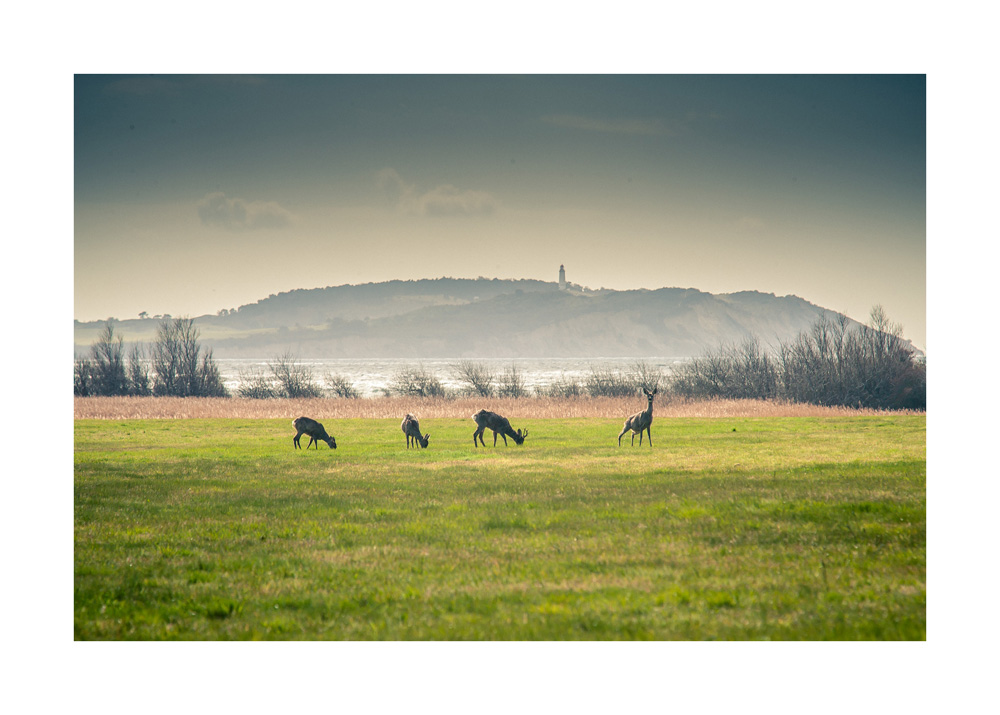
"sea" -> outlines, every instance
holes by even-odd
[[[458,391],[468,386],[458,378],[457,367],[463,358],[413,359],[297,359],[294,364],[310,371],[317,385],[324,386],[327,377],[343,377],[364,397],[381,396],[389,388],[395,376],[401,372],[415,369],[436,377],[447,391]],[[667,375],[678,365],[690,359],[682,357],[668,357],[616,358],[595,357],[591,358],[506,358],[470,359],[471,362],[483,364],[499,375],[512,366],[517,369],[528,392],[533,394],[554,384],[575,382],[583,386],[588,376],[595,372],[617,371],[628,372],[640,362],[648,369]],[[214,358],[227,388],[234,394],[240,385],[242,376],[256,372],[270,375],[268,365],[274,358]]]

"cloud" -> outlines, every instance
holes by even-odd
[[[471,190],[463,190],[449,184],[440,185],[429,191],[420,192],[415,185],[405,182],[394,169],[384,169],[376,173],[376,179],[390,201],[400,209],[408,213],[426,216],[486,216],[492,214],[499,204],[498,200],[488,192]]]
[[[204,225],[235,232],[249,231],[254,230],[283,228],[290,225],[294,219],[292,214],[275,202],[247,202],[241,199],[229,199],[223,192],[210,193],[198,202],[197,209],[200,219]]]
[[[541,117],[542,121],[560,127],[609,133],[650,136],[672,134],[669,129],[660,119],[598,119],[574,115],[548,115]]]

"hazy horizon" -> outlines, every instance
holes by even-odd
[[[237,307],[287,290],[397,280],[488,277],[556,281],[559,264],[565,264],[569,281],[597,289],[692,288],[716,294],[752,290],[800,298],[862,321],[878,303],[920,349],[926,346],[926,89],[924,76],[425,75],[75,76],[74,317],[81,320],[136,317],[140,312],[195,316]]]

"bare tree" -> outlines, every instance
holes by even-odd
[[[572,397],[578,397],[583,394],[583,390],[577,381],[569,379],[564,375],[546,387],[540,386],[536,387],[536,393],[541,397],[555,397],[559,398]]]
[[[176,396],[184,394],[181,376],[181,352],[179,336],[175,324],[168,319],[164,319],[157,326],[156,337],[152,347],[152,365],[154,377],[154,383],[153,390],[155,395],[169,395]]]
[[[288,350],[283,354],[275,357],[268,365],[278,385],[279,392],[283,397],[294,398],[311,398],[321,396],[321,390],[315,382],[311,369],[298,363]]]
[[[702,398],[718,397],[767,399],[777,397],[805,403],[859,407],[923,409],[926,404],[926,370],[903,339],[901,327],[888,320],[881,306],[874,306],[868,325],[852,326],[848,317],[823,315],[810,328],[789,342],[781,342],[775,352],[762,349],[756,338],[748,338],[739,346],[722,348],[686,363],[676,370],[671,383],[671,392],[685,397]]]
[[[354,385],[347,377],[340,375],[331,375],[328,371],[324,378],[327,389],[332,395],[339,398],[354,399],[359,399],[361,395]]]
[[[94,394],[111,396],[116,395],[127,395],[129,391],[128,380],[125,363],[123,337],[115,334],[112,320],[108,320],[97,340],[91,348],[91,362],[93,366],[94,386]]]
[[[129,394],[140,396],[152,395],[151,379],[148,366],[145,360],[144,352],[142,348],[139,344],[133,344],[129,353],[127,367],[127,376],[129,387]]]
[[[278,397],[278,392],[275,388],[272,381],[261,368],[250,367],[239,371],[238,375],[239,385],[236,392],[240,397],[250,399],[270,399]]]
[[[220,372],[217,365],[213,359],[213,350],[210,348],[203,353],[199,373],[198,383],[201,396],[222,397],[228,397],[229,393],[223,382]]]
[[[498,378],[496,393],[499,397],[520,398],[527,396],[528,393],[525,384],[523,373],[514,363],[505,368]]]
[[[471,393],[483,397],[491,397],[494,393],[494,384],[496,380],[496,373],[486,363],[467,360],[461,360],[455,368],[456,379],[467,385]]]
[[[663,380],[663,375],[659,368],[653,366],[643,360],[638,360],[632,364],[631,373],[631,378],[634,384],[635,388],[645,391],[657,391]]]
[[[96,380],[93,362],[88,357],[76,357],[74,365],[74,395],[83,397],[95,395]]]
[[[438,378],[431,374],[422,366],[418,368],[400,368],[392,377],[386,393],[414,397],[444,397],[446,393]]]
[[[632,395],[638,390],[633,377],[620,370],[590,366],[590,372],[585,380],[585,388],[591,397],[623,397]]]
[[[228,395],[212,357],[212,350],[207,350],[203,355],[198,340],[199,333],[192,318],[178,318],[173,320],[165,319],[157,326],[157,335],[152,347],[153,391],[154,395],[189,396],[224,396]]]

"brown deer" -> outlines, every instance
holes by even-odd
[[[293,425],[298,432],[293,439],[294,448],[301,448],[300,443],[300,438],[303,433],[310,437],[310,441],[306,449],[310,447],[315,443],[318,450],[318,441],[324,441],[333,449],[337,448],[336,441],[332,436],[328,435],[322,424],[316,421],[306,417],[300,417],[294,420]]]
[[[650,447],[652,446],[650,427],[652,422],[653,404],[654,395],[658,392],[657,387],[651,392],[643,386],[643,392],[647,395],[648,403],[646,410],[635,414],[631,416],[625,421],[623,429],[618,438],[618,443],[620,447],[622,437],[627,431],[632,430],[632,444],[634,447],[634,438],[637,433],[640,437],[640,447],[642,443],[642,435],[644,430],[647,434]]]
[[[523,444],[529,430],[514,432],[508,420],[496,413],[485,410],[481,410],[472,416],[477,425],[477,429],[474,433],[474,446],[478,446],[477,439],[485,448],[485,443],[482,436],[485,429],[490,429],[493,433],[495,447],[498,434],[503,437],[506,446],[508,435],[519,445]]]
[[[418,419],[411,414],[407,414],[401,424],[401,428],[407,440],[407,449],[411,447],[411,438],[415,447],[418,442],[421,448],[427,448],[429,440],[429,433],[425,435],[421,436]]]

